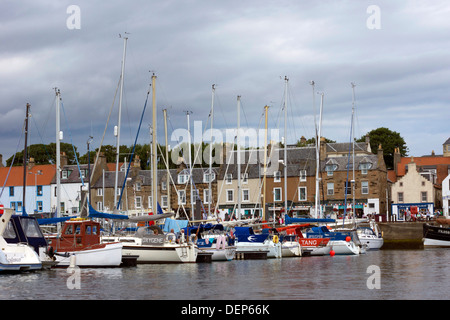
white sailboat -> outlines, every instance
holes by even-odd
[[[161,231],[155,232],[154,228],[139,228],[135,235],[122,235],[104,236],[100,239],[103,243],[114,242],[121,242],[123,245],[123,255],[138,255],[137,264],[163,263],[192,263],[196,262],[198,250],[196,245],[191,242],[183,242],[177,243],[173,235],[167,236]],[[152,206],[152,210],[155,214],[158,210],[157,209],[156,183],[157,179],[157,158],[156,135],[156,92],[155,87],[156,75],[152,74],[152,91],[153,125],[152,146],[153,151],[151,164],[152,168],[152,193],[153,197]],[[129,220],[133,221],[137,220],[142,221],[147,220],[155,220],[159,218],[165,218],[166,214],[159,217],[156,213],[155,215],[147,217],[137,217]]]

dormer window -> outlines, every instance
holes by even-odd
[[[203,175],[203,182],[205,183],[209,183],[211,180],[211,182],[215,180],[215,173],[212,169],[211,172],[209,169],[205,171]]]
[[[361,170],[361,174],[365,174],[364,175],[368,173],[368,169],[369,171],[372,167],[372,163],[370,162],[363,162],[359,164],[359,169]]]
[[[337,161],[332,160],[330,160],[326,163],[325,170],[327,172],[327,176],[333,176],[334,170],[335,172],[338,168],[338,166],[336,162]]]
[[[61,178],[63,179],[67,179],[69,174],[68,171],[69,170],[64,170],[63,169]]]
[[[181,171],[179,175],[178,176],[178,184],[184,184],[188,182],[189,178],[189,171],[185,169],[186,170]]]

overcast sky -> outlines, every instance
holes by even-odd
[[[123,35],[128,34],[122,114],[121,144],[132,145],[151,80],[151,71],[157,74],[158,140],[164,145],[163,108],[168,108],[169,134],[177,128],[187,128],[186,110],[191,111],[191,129],[196,120],[209,127],[208,115],[211,107],[211,86],[216,83],[214,128],[224,129],[237,127],[237,95],[241,96],[241,127],[259,129],[265,105],[269,105],[269,127],[283,129],[284,76],[289,78],[288,93],[288,143],[295,143],[302,135],[309,139],[314,133],[314,113],[311,80],[315,81],[316,92],[324,92],[322,135],[338,142],[349,142],[352,105],[351,81],[355,83],[356,108],[355,134],[357,138],[378,127],[385,127],[398,132],[405,140],[412,156],[419,156],[435,152],[442,155],[442,145],[450,136],[449,124],[450,116],[450,3],[446,1],[373,1],[233,0],[95,1],[3,0],[0,5],[0,131],[3,162],[23,146],[22,130],[26,103],[31,103],[29,144],[55,142],[55,86],[61,90],[63,105],[61,127],[64,132],[64,142],[73,142],[81,154],[85,154],[88,135],[93,135],[92,149],[99,146],[120,76],[123,47]],[[112,129],[117,123],[118,102],[116,98],[104,144],[116,145]],[[139,142],[147,144],[150,140],[148,128],[152,120],[151,109],[147,109]],[[315,93],[316,111],[321,97]]]

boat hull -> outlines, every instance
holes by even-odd
[[[299,241],[302,249],[303,255],[309,256],[316,256],[329,255],[332,248],[332,247],[329,243],[329,239],[323,238],[300,238]]]
[[[123,249],[124,254],[129,255],[138,255],[137,264],[170,263],[195,263],[197,258],[197,248],[192,245],[187,245],[167,244],[163,246],[139,245],[125,245]]]
[[[223,249],[207,248],[199,248],[199,252],[208,252],[212,253],[211,261],[230,261],[234,259],[236,251],[236,247],[227,247]]]
[[[0,254],[0,271],[5,272],[28,271],[34,270],[38,270],[42,269],[42,264],[37,254],[32,247],[24,244],[9,244],[3,243]]]
[[[384,242],[383,238],[374,238],[376,237],[371,238],[360,236],[359,235],[360,242],[367,247],[368,250],[377,250],[381,248],[383,246]]]
[[[120,267],[122,260],[122,253],[123,243],[109,243],[104,246],[100,248],[90,249],[75,251],[57,252],[55,255],[57,264],[56,267],[69,267],[72,263],[79,267]]]
[[[424,247],[450,247],[450,229],[448,226],[444,226],[424,224],[423,227],[423,234],[424,236],[423,241]]]
[[[282,245],[281,249],[282,251],[282,257],[300,257],[302,254],[302,250],[299,242],[295,241],[290,241],[288,242],[283,242]]]
[[[359,255],[360,253],[360,248],[351,241],[347,242],[348,241],[335,240],[337,241],[330,241],[332,248],[336,255]]]

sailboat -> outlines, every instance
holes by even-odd
[[[354,129],[355,98],[355,85],[352,81],[351,85],[353,94],[352,105],[351,127],[347,169],[347,177],[345,187],[344,214],[343,222],[341,228],[335,228],[333,233],[335,237],[333,241],[333,250],[335,250],[336,254],[345,254],[358,255],[366,252],[366,244],[362,244],[359,239],[356,229],[355,184],[355,170]],[[347,192],[349,180],[350,158],[350,154],[352,154],[352,180],[350,181],[352,190],[351,190],[353,198],[352,204],[353,226],[352,228],[348,228],[344,227],[347,207]],[[343,233],[345,236],[345,241],[340,238]]]
[[[123,245],[123,251],[124,255],[138,255],[137,264],[162,263],[192,263],[196,262],[197,254],[197,247],[194,243],[187,241],[177,242],[174,235],[166,235],[158,228],[152,226],[150,227],[140,227],[134,235],[122,235],[118,234],[109,236],[102,236],[101,240],[103,243],[116,242],[121,242]],[[153,212],[158,212],[157,206],[158,206],[156,191],[157,171],[157,156],[156,133],[156,94],[155,87],[156,75],[152,74],[152,81],[153,126],[152,146],[152,186]],[[163,219],[168,216],[164,214],[155,214],[157,215],[142,217],[137,217],[133,219],[127,218],[131,221],[139,221]],[[120,198],[118,203],[115,207],[116,211],[120,203]]]
[[[60,195],[60,141],[62,135],[60,131],[60,104],[61,98],[59,89],[55,88],[56,98],[56,151],[57,165],[56,171],[57,181],[57,208],[56,221],[65,220],[62,232],[60,230],[60,224],[58,221],[58,231],[56,236],[48,236],[49,245],[53,248],[55,258],[58,263],[56,267],[67,267],[71,265],[75,265],[79,267],[116,267],[120,266],[122,259],[122,244],[118,243],[100,244],[100,224],[89,219],[77,218],[68,219],[59,217],[60,213],[60,203],[59,199]]]
[[[8,227],[13,211],[12,209],[2,209],[0,223],[0,272],[11,271],[15,272],[20,271],[38,270],[42,269],[42,263],[38,255],[32,247],[26,243],[8,243],[5,239],[5,234],[11,231]]]
[[[6,243],[15,244],[21,243],[30,245],[38,255],[41,261],[43,268],[49,268],[56,264],[54,256],[51,250],[49,250],[47,242],[39,226],[37,219],[28,215],[26,212],[26,199],[25,195],[26,189],[26,180],[27,176],[26,172],[27,162],[27,145],[29,112],[30,104],[26,104],[25,132],[25,142],[23,167],[24,171],[23,184],[23,199],[22,206],[23,210],[22,215],[12,215],[9,222],[7,230],[9,230],[3,236]]]

